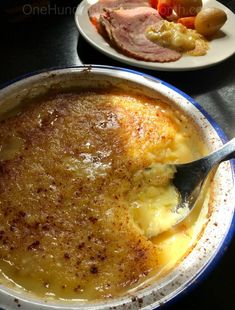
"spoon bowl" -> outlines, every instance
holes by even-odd
[[[235,158],[235,138],[234,138],[225,144],[220,148],[207,156],[191,162],[183,164],[179,164],[175,166],[176,172],[174,175],[173,183],[179,195],[179,203],[173,211],[174,212],[182,216],[177,216],[176,224],[184,220],[190,213],[193,209],[198,198],[201,192],[202,187],[208,175],[212,170],[214,168],[220,164],[221,162]]]

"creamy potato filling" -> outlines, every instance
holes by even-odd
[[[159,100],[111,89],[102,91],[96,90],[47,95],[28,104],[15,114],[6,115],[0,123],[0,257],[1,283],[20,288],[43,298],[92,300],[117,297],[155,277],[159,277],[170,271],[192,246],[203,226],[204,218],[198,219],[203,203],[207,211],[205,197],[200,201],[192,214],[180,225],[172,228],[172,209],[177,203],[177,194],[170,182],[175,170],[166,164],[193,160],[205,154],[206,150],[198,130],[193,124],[180,110]]]
[[[174,176],[175,170],[174,165],[154,164],[152,166],[148,167],[141,171],[138,171],[134,176],[133,189],[129,196],[131,209],[130,210],[131,213],[135,222],[145,235],[149,238],[156,236],[160,233],[168,230],[174,226],[181,217],[181,214],[174,212],[179,201],[178,194],[174,186],[171,182],[171,180]]]
[[[197,56],[206,55],[208,48],[208,43],[206,39],[200,34],[196,30],[188,29],[183,25],[179,23],[171,22],[164,20],[161,25],[152,26],[147,29],[146,34],[149,40],[156,42],[165,47],[171,48],[181,52],[186,52],[193,56]]]

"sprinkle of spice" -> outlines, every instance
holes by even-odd
[[[96,266],[92,266],[90,269],[90,272],[93,274],[97,274],[98,272],[98,268]]]
[[[70,255],[68,253],[64,253],[64,259],[70,259]]]
[[[93,223],[94,225],[96,223],[98,219],[92,216],[90,216],[89,219],[89,221]]]
[[[83,241],[82,243],[81,243],[78,245],[78,249],[80,249],[84,248],[85,244]]]
[[[77,285],[74,289],[75,292],[79,292],[81,290],[81,286],[79,285]]]
[[[40,243],[38,240],[34,242],[27,247],[28,250],[32,250],[37,248],[40,244]]]

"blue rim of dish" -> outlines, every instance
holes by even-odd
[[[138,75],[156,82],[160,83],[173,90],[179,94],[186,99],[202,113],[210,123],[215,130],[222,142],[225,143],[229,140],[228,139],[223,131],[213,118],[191,97],[185,93],[174,86],[162,80],[145,73],[131,69],[124,68],[111,66],[99,65],[85,64],[87,65],[72,66],[52,67],[48,69],[39,70],[27,73],[9,81],[0,85],[0,90],[4,89],[4,88],[24,79],[43,73],[55,71],[60,70],[72,69],[87,68],[107,69],[126,72]],[[187,283],[185,285],[179,293],[168,300],[164,303],[161,307],[169,306],[175,302],[183,297],[182,293],[187,294],[195,288],[213,271],[225,252],[235,233],[235,214],[234,212],[230,227],[228,231],[217,252],[207,264]],[[235,160],[230,160],[231,164],[233,180],[233,185],[235,182]],[[158,305],[155,309],[159,308]]]

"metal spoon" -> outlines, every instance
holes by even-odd
[[[174,176],[173,183],[177,190],[179,194],[179,202],[174,211],[183,215],[179,217],[176,224],[180,222],[185,219],[192,210],[199,195],[203,184],[210,171],[217,165],[224,161],[235,158],[235,137],[233,139],[221,147],[221,148],[205,157],[195,161],[184,164],[179,164],[175,166],[177,171]]]

